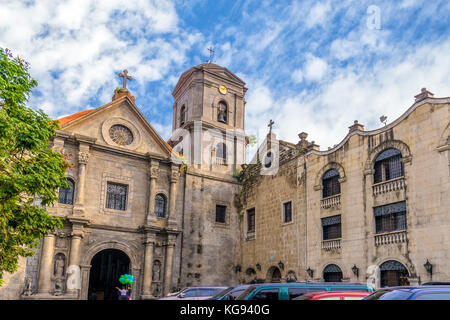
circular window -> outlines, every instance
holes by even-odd
[[[133,135],[130,129],[122,125],[113,125],[109,130],[109,135],[112,141],[119,145],[130,145],[133,141]]]

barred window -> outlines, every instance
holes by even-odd
[[[166,214],[166,197],[162,194],[157,194],[155,198],[155,215],[158,217],[164,218]]]
[[[68,180],[67,178],[67,183],[69,184],[69,188],[60,188],[59,191],[59,203],[73,205],[74,195],[74,190],[75,184],[73,180],[69,178]]]
[[[247,211],[247,231],[250,232],[254,232],[255,230],[255,209],[253,208],[248,210]]]
[[[107,191],[106,208],[117,210],[121,210],[125,211],[126,209],[127,196],[128,190],[128,186],[126,185],[108,182],[107,185]]]
[[[292,202],[287,202],[283,204],[283,221],[284,223],[291,222],[292,220]]]
[[[340,194],[341,190],[340,191],[339,172],[335,169],[330,169],[324,174],[322,178],[323,192],[323,198],[329,197],[335,195]]]
[[[375,207],[374,212],[376,228],[376,233],[380,233],[391,232],[399,230],[406,230],[406,202],[405,201],[383,206]]]
[[[216,205],[216,217],[215,221],[219,223],[225,223],[226,221],[226,206],[220,205]]]
[[[323,240],[327,240],[341,238],[341,215],[338,215],[330,217],[324,218],[321,219],[323,232]]]
[[[386,150],[379,154],[375,160],[374,171],[374,183],[378,183],[383,181],[387,181],[399,177],[403,177],[404,173],[403,163],[401,161],[402,155],[399,149],[391,148]]]

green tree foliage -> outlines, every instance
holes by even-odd
[[[65,175],[65,170],[68,165],[64,160],[62,154],[52,150],[49,143],[55,134],[55,130],[59,128],[57,123],[49,118],[42,110],[36,111],[26,106],[32,88],[37,86],[36,80],[32,79],[28,72],[28,63],[18,57],[14,58],[8,49],[0,49],[0,286],[3,282],[3,276],[5,272],[14,273],[18,268],[18,260],[20,256],[25,257],[33,255],[35,247],[45,235],[63,226],[60,218],[50,216],[44,207],[53,204],[58,198],[59,187],[69,188]]]

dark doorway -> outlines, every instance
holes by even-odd
[[[121,287],[122,285],[119,281],[120,275],[125,274],[129,274],[130,266],[130,259],[124,252],[114,249],[106,249],[96,254],[91,261],[91,265],[89,283],[88,300],[95,295],[97,300],[118,300],[118,293],[116,287]]]
[[[281,282],[281,271],[276,267],[271,267],[268,272],[267,278],[268,282],[274,283],[278,283]]]
[[[380,266],[380,273],[381,278],[380,285],[381,287],[392,286],[408,286],[409,282],[408,278],[409,274],[405,266],[399,262],[394,260],[391,260],[384,263]]]
[[[325,282],[341,282],[343,277],[342,271],[341,270],[338,265],[333,264],[331,264],[326,266],[323,272],[323,277]]]

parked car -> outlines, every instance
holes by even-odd
[[[450,286],[432,285],[427,286],[423,285],[421,286],[390,287],[388,287],[377,290],[373,293],[363,299],[364,300],[450,300]]]
[[[212,287],[189,287],[185,288],[177,293],[173,293],[169,296],[158,299],[159,300],[205,300],[212,297],[219,292],[227,288],[228,287],[216,287],[210,286]]]
[[[229,287],[216,294],[216,295],[209,299],[210,300],[236,300],[236,298],[240,295],[250,286],[259,286],[255,284],[252,285],[248,284],[244,285],[242,285]]]
[[[345,291],[372,292],[375,290],[370,286],[360,283],[338,282],[292,282],[290,283],[271,283],[256,285],[251,285],[235,300],[291,300],[299,296],[310,293],[316,292]]]
[[[292,299],[295,300],[360,300],[369,295],[371,293],[369,292],[357,292],[343,291],[341,292],[318,292],[305,294],[296,298]]]

